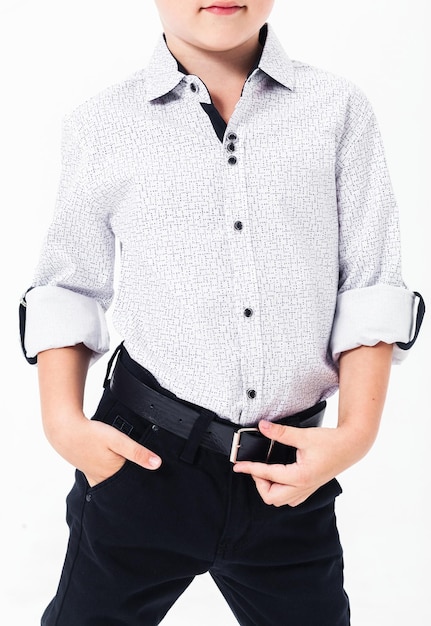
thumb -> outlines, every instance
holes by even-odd
[[[146,469],[154,470],[159,468],[162,462],[160,457],[148,449],[138,443],[123,433],[117,432],[118,436],[112,449],[118,454],[142,467]]]
[[[304,442],[306,435],[306,429],[273,423],[262,419],[259,423],[259,429],[262,434],[272,440],[297,448],[303,447]]]

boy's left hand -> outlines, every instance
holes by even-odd
[[[370,445],[349,427],[325,428],[321,427],[303,428],[285,426],[261,420],[259,426],[260,432],[270,439],[297,448],[296,462],[288,465],[241,461],[236,463],[233,468],[233,472],[250,474],[254,480],[259,493],[266,504],[277,506],[288,505],[294,507],[303,502],[321,486],[355,463],[366,454]]]

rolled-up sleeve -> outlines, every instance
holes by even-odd
[[[63,122],[62,145],[62,170],[53,218],[43,245],[31,289],[27,292],[24,303],[26,310],[23,343],[25,355],[30,359],[45,349],[64,347],[83,343],[93,351],[93,362],[109,349],[109,336],[105,315],[113,297],[113,284],[115,253],[115,238],[110,226],[110,217],[112,201],[103,182],[103,173],[100,169],[100,160],[97,156],[97,143],[90,143],[85,134],[82,122],[77,116],[68,116]]]
[[[83,342],[93,353],[93,361],[109,349],[109,335],[105,318],[105,312],[97,300],[70,290],[54,286],[41,286],[29,291],[26,297],[27,311],[26,320],[25,343],[27,357],[35,357],[40,351],[48,349],[76,345]]]
[[[400,363],[406,356],[409,350],[397,344],[409,344],[419,323],[418,316],[420,300],[417,295],[406,289],[383,285],[378,285],[366,288],[349,290],[340,294],[338,298],[331,343],[333,358],[338,359],[340,353],[363,345],[372,346],[381,341],[390,344],[394,344],[393,359],[394,364]]]
[[[372,108],[362,92],[356,89],[351,96],[347,109],[345,128],[339,144],[336,178],[339,221],[339,288],[330,346],[333,359],[337,360],[341,352],[363,345],[372,346],[381,341],[395,345],[393,363],[399,363],[406,355],[408,351],[397,344],[409,344],[417,326],[418,298],[403,282],[401,271],[401,251],[399,230],[398,211],[387,167],[381,136]]]

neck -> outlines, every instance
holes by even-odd
[[[259,42],[258,34],[234,49],[223,51],[216,51],[197,48],[165,32],[166,41],[170,51],[189,73],[198,76],[207,86],[211,91],[211,85],[221,84],[233,81],[240,81],[244,82],[250,70],[256,63],[261,53],[261,46]]]

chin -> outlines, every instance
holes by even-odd
[[[238,37],[238,33],[233,34],[229,37],[225,31],[218,36],[214,32],[210,36],[196,43],[196,45],[204,50],[215,52],[225,52],[241,46],[248,39],[243,37],[245,36]]]

